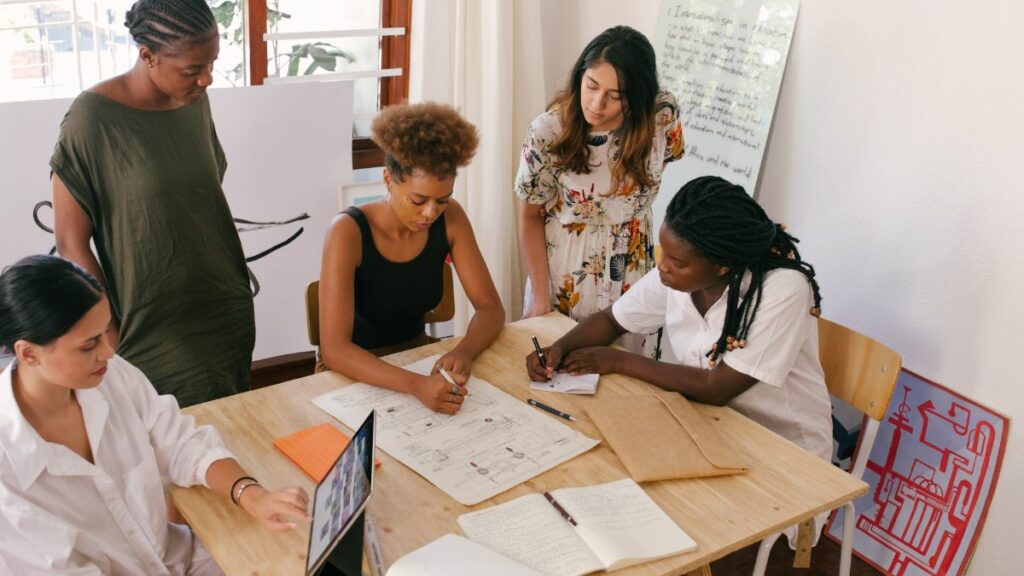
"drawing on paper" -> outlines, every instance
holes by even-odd
[[[1007,430],[1007,418],[945,388],[904,370],[901,374],[889,408],[889,415],[881,424],[864,476],[871,488],[867,494],[855,501],[857,516],[854,533],[854,552],[881,571],[898,576],[961,575],[965,572],[985,518],[1005,449]],[[834,540],[841,539],[843,509],[838,509],[827,531]]]

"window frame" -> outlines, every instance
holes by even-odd
[[[381,38],[381,52],[380,69],[402,68],[402,75],[380,78],[378,109],[408,100],[410,52],[411,45],[410,41],[412,18],[412,0],[381,0],[381,28],[400,27],[405,29],[405,34],[398,36],[385,36]],[[268,76],[267,57],[267,43],[261,39],[267,31],[267,0],[246,0],[248,15],[246,24],[248,37],[249,85],[262,85]],[[380,167],[384,165],[384,152],[369,138],[352,138],[352,168],[357,169]]]

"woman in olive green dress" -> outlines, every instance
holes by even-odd
[[[56,240],[60,255],[77,263],[106,284],[115,313],[113,329],[118,340],[118,354],[142,370],[161,394],[173,394],[184,407],[247,389],[255,331],[253,301],[241,244],[221,185],[227,164],[215,131],[206,90],[212,81],[212,65],[219,52],[218,27],[205,0],[140,0],[131,7],[125,23],[139,48],[139,57],[133,69],[81,93],[65,116],[51,161]]]

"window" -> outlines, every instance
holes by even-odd
[[[401,102],[408,96],[409,37],[412,0],[207,0],[223,33],[213,87],[257,85],[291,77],[345,73],[354,78],[355,106],[353,145],[353,168],[383,166],[383,155],[368,137],[370,120],[380,107]],[[104,79],[126,72],[136,63],[137,49],[124,26],[125,14],[135,0],[0,0],[0,102],[71,97]],[[272,36],[264,42],[264,33]]]
[[[380,107],[404,101],[408,94],[409,34],[411,19],[411,0],[360,0],[317,2],[306,0],[209,0],[226,38],[221,47],[221,57],[218,62],[218,75],[235,85],[246,83],[253,85],[317,76],[354,78],[353,168],[358,169],[383,165],[383,154],[368,137],[370,120]],[[240,16],[244,7],[249,17],[244,21]]]
[[[124,25],[125,14],[133,0],[0,0],[0,102],[70,97],[100,81],[128,70],[135,64],[136,51]]]

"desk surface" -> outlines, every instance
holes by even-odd
[[[619,575],[682,575],[781,529],[835,507],[866,492],[868,486],[730,409],[694,404],[751,464],[748,473],[724,477],[643,483],[644,490],[699,544],[696,551],[614,572]],[[629,476],[606,442],[593,449],[477,506],[465,507],[381,450],[377,453],[383,464],[375,473],[375,494],[367,508],[375,523],[386,564],[446,533],[461,533],[455,519],[462,513],[505,502],[528,493],[607,482]],[[215,425],[243,466],[271,490],[291,485],[303,485],[312,493],[314,483],[271,444],[274,439],[318,423],[329,422],[343,430],[348,428],[312,404],[309,399],[352,382],[336,373],[327,372],[188,408],[184,412],[195,416],[198,423]],[[308,539],[308,526],[281,535],[266,531],[240,509],[203,487],[172,490],[175,504],[228,575],[302,575]],[[507,325],[497,341],[475,361],[473,373],[519,399],[533,396],[580,419],[569,424],[592,438],[603,438],[582,409],[592,397],[529,391],[523,358],[532,350],[531,334],[548,344],[574,325],[570,319],[551,314]],[[615,374],[601,377],[597,398],[648,394],[652,385]],[[451,349],[455,342],[447,340],[387,357],[395,364],[404,364]]]

